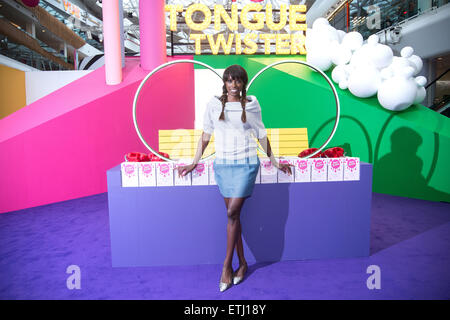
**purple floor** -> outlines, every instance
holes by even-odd
[[[339,259],[261,263],[250,265],[247,280],[223,293],[217,289],[222,265],[121,268],[112,268],[111,263],[107,193],[0,215],[0,299],[214,299],[416,299],[450,299],[450,205],[446,204],[379,194],[373,194],[372,207],[371,256],[366,258]],[[79,265],[81,272],[81,290],[68,290],[66,284],[67,277],[66,268],[71,265]],[[366,271],[369,265],[378,265],[381,270],[381,289],[369,290],[365,284],[370,275]]]

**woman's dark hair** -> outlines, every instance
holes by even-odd
[[[243,83],[243,87],[240,101],[243,109],[241,118],[242,122],[246,123],[246,114],[245,110],[246,102],[246,86],[248,82],[248,77],[247,73],[245,69],[239,65],[232,65],[227,68],[224,72],[223,77],[223,82],[224,82],[222,95],[219,99],[222,103],[222,111],[219,120],[225,120],[225,116],[224,111],[227,100],[228,93],[226,87],[225,82],[230,78],[233,80],[239,80]]]

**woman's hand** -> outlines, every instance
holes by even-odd
[[[198,165],[194,164],[189,164],[191,165],[180,166],[176,167],[177,171],[178,171],[178,175],[179,177],[187,175],[190,172]]]
[[[292,175],[292,171],[290,167],[294,167],[294,165],[293,164],[283,163],[278,163],[278,164],[277,168],[285,173],[289,173],[287,174]]]

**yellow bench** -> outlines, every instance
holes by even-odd
[[[194,158],[199,140],[203,131],[200,129],[179,129],[175,130],[159,130],[159,151],[168,153],[172,159],[186,158]],[[273,128],[267,130],[268,136],[273,152],[276,157],[283,156],[296,156],[302,151],[309,148],[308,141],[307,128]],[[209,144],[204,152],[203,157],[207,156],[215,152],[214,143],[214,135],[212,135]],[[262,157],[264,155],[257,150],[258,156]]]

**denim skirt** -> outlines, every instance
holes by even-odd
[[[258,157],[254,157],[250,158],[246,158],[239,160],[227,160],[216,158],[213,164],[215,180],[223,197],[228,198],[242,198],[251,196],[254,188],[256,177],[258,173],[260,162]]]

